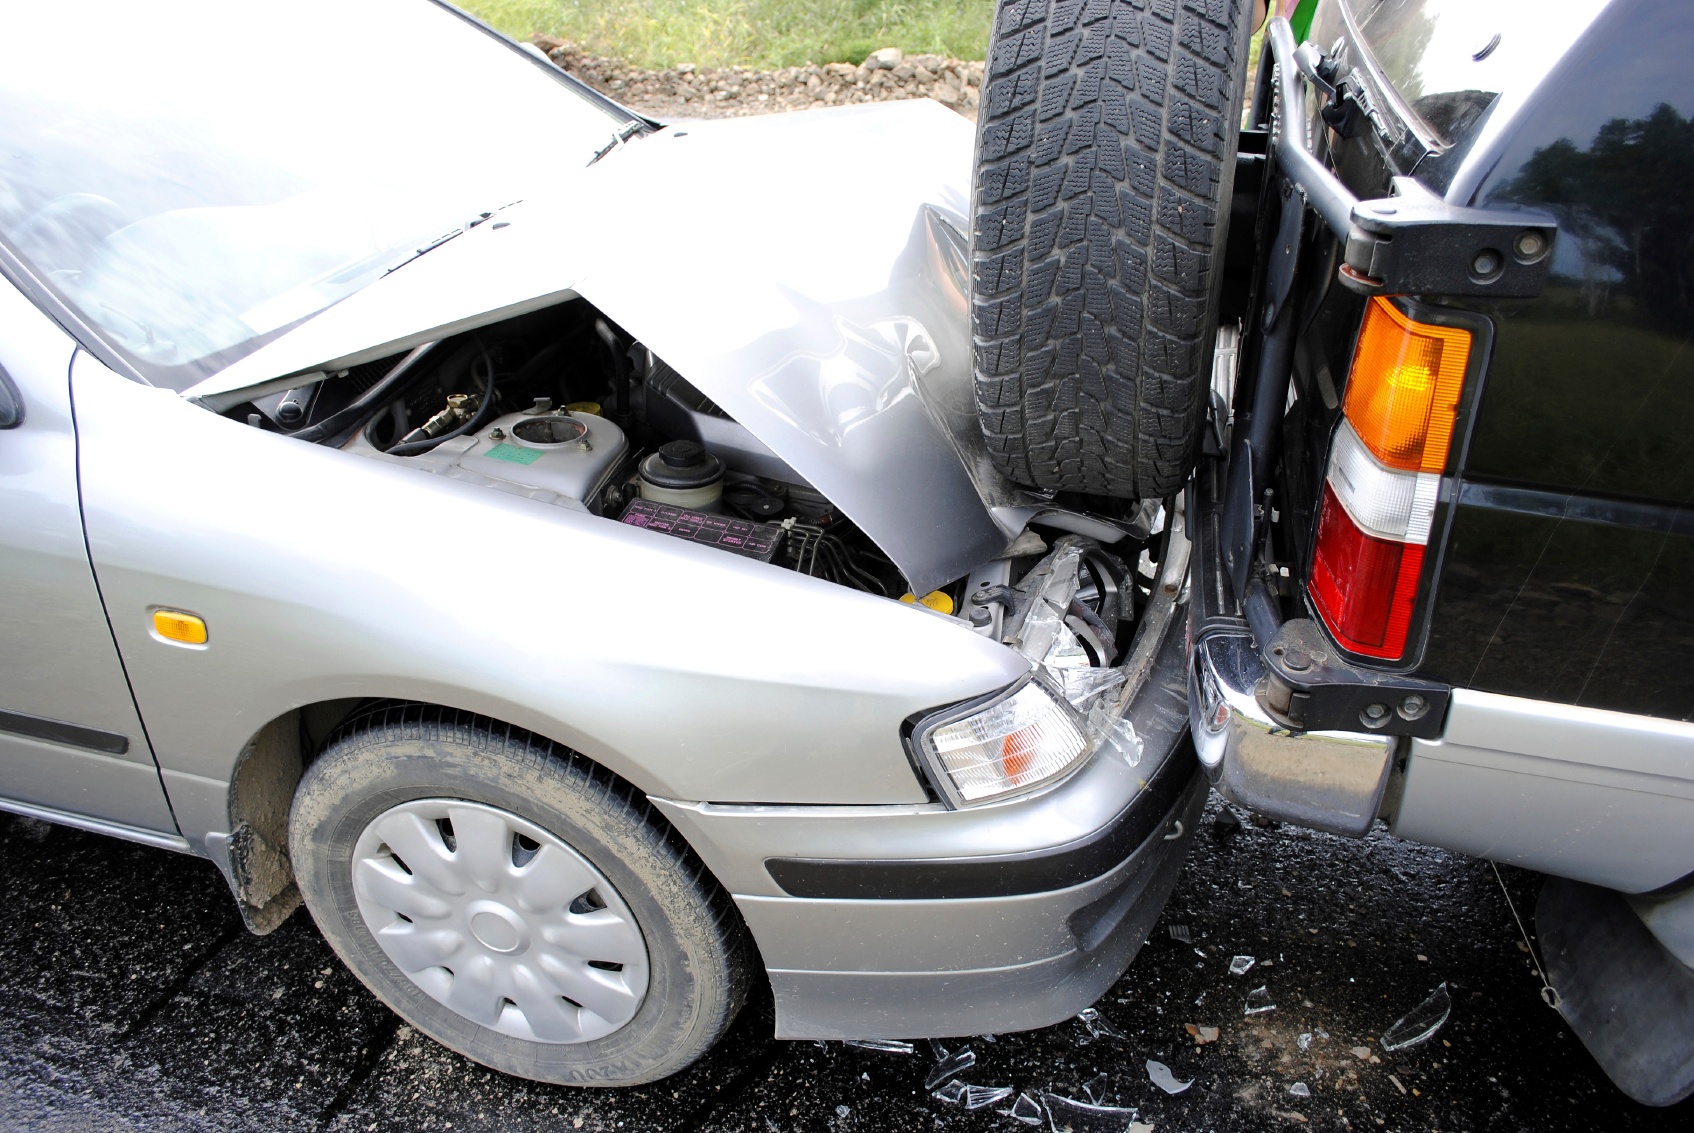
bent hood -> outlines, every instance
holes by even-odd
[[[622,147],[544,197],[527,200],[435,249],[185,393],[227,405],[231,394],[317,370],[336,369],[580,295],[654,351],[833,501],[893,559],[919,594],[966,572],[1003,550],[1018,516],[1042,501],[1000,479],[987,461],[973,405],[967,243],[972,127],[937,103],[915,101],[676,126]]]

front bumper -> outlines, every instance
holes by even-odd
[[[1094,1002],[1118,979],[1136,954],[1173,888],[1208,790],[1188,737],[1184,612],[1173,583],[1132,685],[1136,692],[1125,714],[1142,743],[1136,764],[1103,750],[1068,779],[1044,793],[995,805],[953,811],[940,804],[847,807],[735,806],[653,799],[732,894],[760,950],[776,998],[778,1038],[794,1039],[945,1037],[1036,1028],[1065,1020]]]

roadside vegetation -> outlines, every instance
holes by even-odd
[[[981,59],[986,50],[994,0],[454,0],[466,10],[520,41],[538,33],[569,40],[588,53],[619,59],[639,68],[658,69],[689,63],[702,67],[739,65],[765,69],[836,62],[860,63],[875,49],[896,46],[908,54],[931,54],[954,58]]]

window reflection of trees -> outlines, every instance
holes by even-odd
[[[1591,312],[1603,304],[1614,287],[1631,296],[1646,321],[1663,329],[1686,330],[1694,302],[1694,196],[1687,187],[1694,182],[1694,123],[1668,104],[1660,104],[1651,114],[1639,119],[1615,118],[1603,124],[1586,150],[1565,138],[1537,150],[1500,194],[1505,199],[1554,208],[1560,217],[1560,239],[1580,242],[1581,276],[1577,279]]]

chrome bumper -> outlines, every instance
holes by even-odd
[[[1243,633],[1211,632],[1193,643],[1188,676],[1190,726],[1199,760],[1214,786],[1229,798],[1268,817],[1352,837],[1363,837],[1377,816],[1392,765],[1397,737],[1334,731],[1300,733],[1278,723],[1260,702],[1259,691],[1267,674],[1250,635]]]

